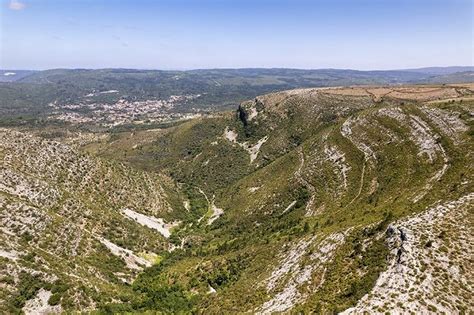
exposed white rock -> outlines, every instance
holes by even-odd
[[[228,129],[228,127],[227,126],[224,132],[224,137],[228,140],[234,143],[237,143],[237,139],[238,135],[235,131]]]
[[[420,192],[417,193],[413,199],[413,202],[417,202],[423,198],[429,191],[433,186],[433,184],[440,180],[450,165],[449,163],[449,159],[444,149],[440,144],[439,146],[443,159],[443,166],[430,178],[428,180]]]
[[[383,308],[395,314],[416,313],[420,314],[437,313],[455,314],[459,313],[459,306],[469,309],[474,307],[473,299],[465,298],[471,296],[474,289],[472,280],[474,276],[473,270],[467,261],[474,256],[474,249],[472,245],[472,228],[468,219],[474,206],[474,193],[470,193],[457,200],[437,205],[418,215],[398,221],[388,229],[388,243],[391,249],[391,260],[387,270],[380,275],[372,291],[361,299],[355,307],[346,310],[343,314],[356,314],[380,312]],[[442,233],[447,234],[441,238]]]
[[[184,208],[188,211],[190,211],[191,207],[190,205],[190,201],[188,200],[184,200],[183,203]]]
[[[364,154],[364,160],[360,177],[360,183],[358,192],[354,198],[347,204],[351,204],[361,196],[364,185],[365,176],[366,168],[368,163],[376,163],[377,159],[375,154],[371,147],[364,142],[364,133],[362,133],[356,137],[354,135],[352,129],[354,125],[358,124],[362,125],[368,123],[366,119],[353,118],[351,117],[345,121],[341,127],[340,131],[342,136],[343,136],[353,143],[356,148]]]
[[[20,200],[17,202],[6,204],[0,204],[0,224],[2,233],[12,236],[25,233],[34,234],[40,233],[45,230],[45,229],[51,221],[51,219],[48,215],[38,208],[27,205],[25,202]]]
[[[153,264],[149,261],[136,255],[130,250],[121,247],[113,243],[106,239],[98,237],[99,241],[110,250],[112,254],[121,258],[124,260],[128,268],[133,269],[142,269],[142,266],[150,267]]]
[[[441,156],[443,160],[443,165],[432,177],[428,179],[426,183],[421,190],[416,193],[413,199],[415,203],[422,199],[428,192],[432,188],[434,183],[440,180],[450,166],[449,159],[444,148],[439,141],[440,137],[421,117],[414,115],[406,115],[401,108],[395,108],[384,108],[379,110],[378,113],[396,120],[410,130],[410,138],[418,148],[419,151],[418,156],[427,156],[430,163],[434,162],[437,156]],[[464,130],[462,121],[450,116],[446,113],[438,109],[432,108],[425,108],[424,111],[439,128],[443,129],[453,137]],[[453,120],[449,125],[446,120]],[[452,125],[457,127],[448,127],[446,126]]]
[[[419,150],[418,156],[426,155],[431,163],[434,161],[438,152],[441,151],[440,145],[438,143],[439,135],[434,132],[427,123],[420,117],[412,114],[410,115],[405,114],[401,108],[396,107],[394,108],[384,108],[379,110],[378,113],[383,116],[387,116],[396,120],[403,125],[409,128],[410,132],[410,139],[415,143]]]
[[[37,179],[26,175],[20,172],[17,172],[10,169],[0,169],[0,191],[23,198],[36,205],[42,205],[46,203],[50,204],[59,198],[59,192],[43,181]]]
[[[338,171],[341,177],[342,177],[344,189],[347,189],[347,175],[351,168],[346,162],[345,158],[345,154],[337,149],[336,147],[326,145],[324,151],[329,161],[330,161],[334,164]]]
[[[360,136],[354,137],[352,129],[354,125],[359,124],[365,124],[368,122],[364,119],[354,118],[351,117],[345,121],[341,127],[341,135],[343,136],[353,143],[357,148],[359,150],[363,153],[366,161],[373,160],[371,161],[376,161],[376,157],[374,152],[363,140]]]
[[[177,249],[183,249],[187,238],[185,237],[180,239],[180,243],[181,244],[177,245],[170,243],[167,251],[170,252],[172,252]],[[192,226],[192,224],[191,222],[189,226]]]
[[[440,108],[424,106],[421,109],[436,126],[439,130],[451,139],[455,144],[459,143],[462,133],[466,132],[468,129],[467,125],[460,119],[460,113],[456,112],[446,111]]]
[[[289,210],[293,208],[297,201],[295,200],[296,201],[292,201],[285,209],[282,213],[283,214],[284,214],[289,211]]]
[[[165,223],[162,218],[157,218],[153,216],[150,216],[139,213],[127,208],[121,210],[121,213],[125,215],[125,216],[134,220],[140,224],[148,227],[152,229],[156,230],[165,237],[168,238],[170,237],[172,228],[178,226],[180,222]]]
[[[208,208],[212,213],[210,217],[208,218],[207,225],[210,225],[222,215],[224,214],[224,213],[223,209],[219,208],[215,205],[215,196],[212,197],[212,200],[210,200],[203,190],[200,188],[198,188],[199,192],[204,196],[208,204]],[[206,213],[205,215],[198,219],[198,223],[199,223],[206,217]]]
[[[419,155],[426,154],[431,162],[435,160],[436,153],[439,149],[439,145],[437,142],[439,136],[434,134],[431,129],[426,122],[419,117],[414,115],[410,115],[411,120],[410,121],[412,140],[416,143],[420,150]]]
[[[406,114],[398,107],[391,107],[389,108],[383,108],[378,110],[378,114],[380,115],[389,117],[399,122],[403,122],[406,118]]]
[[[106,91],[102,91],[98,93],[100,94],[106,94],[117,93],[120,91],[116,90],[108,90]]]
[[[257,117],[258,113],[257,109],[253,106],[249,108],[249,110],[247,120],[250,121],[256,117]]]
[[[319,272],[321,276],[319,283],[312,287],[312,290],[316,290],[321,286],[324,281],[325,268],[324,264],[331,260],[337,247],[344,242],[345,237],[345,233],[334,233],[322,240],[319,244],[315,244],[317,236],[301,240],[297,243],[288,251],[280,254],[282,264],[275,268],[267,281],[267,291],[272,293],[272,298],[264,303],[256,312],[260,314],[268,314],[287,311],[299,302],[303,301],[306,296],[300,289],[305,285],[310,283],[315,273]],[[302,258],[307,254],[310,248],[315,251],[310,257],[309,261],[303,264]],[[282,291],[274,292],[276,288],[284,284]]]
[[[212,214],[209,218],[207,224],[208,225],[210,225],[216,220],[224,213],[223,209],[219,208],[214,204],[214,199],[211,203],[211,206]]]
[[[208,293],[211,294],[215,294],[217,292],[213,287],[209,285],[209,288]]]
[[[261,147],[268,139],[268,136],[266,136],[257,141],[257,143],[253,145],[247,142],[241,143],[237,141],[238,134],[235,131],[231,130],[229,130],[227,126],[224,132],[224,138],[228,140],[233,143],[237,144],[248,152],[250,156],[250,163],[252,163],[257,157]]]
[[[258,186],[259,187],[255,186],[257,187],[249,187],[248,190],[249,192],[253,193],[260,189],[262,187]]]
[[[309,239],[304,239],[300,241],[296,244],[286,253],[281,256],[282,264],[275,269],[274,269],[269,278],[267,284],[267,290],[271,290],[275,288],[280,280],[284,278],[287,273],[294,269],[298,265],[299,261],[304,254],[311,243],[316,240],[316,236]]]
[[[261,147],[268,139],[268,136],[266,136],[262,138],[254,145],[249,147],[247,147],[247,150],[250,155],[250,163],[252,163],[257,157]]]
[[[0,250],[0,257],[6,258],[12,260],[17,260],[19,256],[19,253],[13,250],[12,251],[8,251],[1,249]]]
[[[62,309],[60,305],[51,306],[47,303],[53,292],[41,288],[38,292],[36,297],[30,300],[26,301],[25,305],[22,310],[26,315],[41,315],[54,314],[61,313]]]

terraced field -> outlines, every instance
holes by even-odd
[[[35,298],[54,310],[98,309],[105,312],[156,310],[173,313],[260,313],[289,312],[320,313],[424,312],[467,313],[474,310],[470,296],[474,279],[470,261],[473,255],[473,219],[474,85],[458,85],[379,87],[375,86],[293,90],[264,95],[241,104],[238,110],[190,120],[163,130],[138,131],[96,135],[88,141],[61,143],[31,136],[32,130],[15,131],[4,129],[1,133],[1,218],[4,229],[1,246],[3,310],[27,309]],[[25,293],[20,290],[24,281],[34,281],[36,290]],[[67,290],[54,289],[60,284],[67,284]]]

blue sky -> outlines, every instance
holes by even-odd
[[[120,67],[124,68],[171,69],[264,67],[378,69],[408,68],[430,66],[473,65],[473,0],[404,0],[400,1],[378,0],[252,0],[107,0],[0,0],[0,69],[91,68]]]

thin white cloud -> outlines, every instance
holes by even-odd
[[[17,0],[11,0],[9,4],[9,9],[14,10],[22,10],[27,6],[24,3]]]

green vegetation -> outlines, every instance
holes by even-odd
[[[201,94],[198,98],[178,104],[171,112],[178,113],[194,112],[191,108],[199,110],[210,111],[234,109],[240,102],[270,92],[306,87],[334,86],[426,82],[440,83],[449,82],[469,82],[472,78],[472,72],[450,72],[445,75],[434,75],[430,72],[416,71],[363,71],[328,69],[314,70],[280,69],[224,69],[177,71],[164,71],[121,69],[103,69],[95,70],[77,69],[73,70],[56,69],[41,71],[16,71],[19,75],[11,82],[0,82],[0,126],[10,126],[27,125],[40,122],[54,110],[48,104],[53,103],[59,105],[85,103],[95,103],[112,104],[120,100],[137,101],[166,99],[174,95],[182,95]],[[73,110],[67,109],[65,113],[89,113],[89,109],[84,108]],[[324,114],[323,121],[329,121],[335,118],[333,114]],[[117,89],[118,93],[95,93]],[[89,125],[88,129],[97,128]]]
[[[34,298],[39,290],[47,285],[47,283],[41,279],[41,275],[33,275],[24,271],[19,274],[19,278],[18,283],[16,287],[16,291],[10,298],[8,302],[10,311],[13,313],[19,313],[21,309],[25,304],[27,300]]]
[[[59,156],[60,147],[51,146],[50,138],[68,138],[57,127],[40,128],[42,137],[22,140],[35,141],[32,149],[21,143],[5,144],[0,156],[19,150],[9,167],[19,173],[32,174],[47,183],[43,191],[53,187],[61,191],[46,204],[32,200],[28,206],[44,209],[36,214],[44,224],[44,230],[18,229],[18,241],[24,250],[19,260],[23,266],[61,275],[52,285],[38,277],[24,275],[20,279],[4,277],[1,282],[19,289],[16,293],[0,293],[8,297],[11,309],[17,311],[43,287],[52,293],[48,303],[72,311],[95,304],[99,313],[118,313],[155,311],[165,313],[237,313],[262,311],[276,296],[300,313],[336,313],[356,305],[364,295],[370,293],[391,255],[385,232],[394,221],[420,213],[440,201],[454,200],[472,191],[473,124],[470,116],[474,103],[470,101],[432,104],[389,98],[375,100],[371,95],[334,94],[306,91],[266,95],[242,104],[237,112],[226,112],[157,128],[130,128],[123,126],[90,141],[80,148],[86,153],[71,152],[39,165],[28,165],[26,155],[44,156],[43,147]],[[145,91],[157,84],[149,72],[115,72],[107,70],[93,82],[86,82],[94,72],[80,71],[74,74],[80,87],[99,86],[112,73],[117,82],[137,76],[150,82]],[[155,230],[125,216],[119,211],[125,208],[164,219],[167,223],[179,221],[168,240]],[[150,267],[140,269],[131,264],[136,256],[152,263]],[[5,207],[24,201],[17,196],[5,193]],[[461,126],[455,132],[439,124],[433,115],[438,113],[452,127]],[[64,74],[59,70],[45,77],[54,82],[62,80]],[[422,239],[427,251],[435,247],[436,237]],[[119,247],[122,254],[113,254],[104,239]],[[43,80],[45,72],[27,80]],[[449,247],[445,244],[439,249],[449,255]],[[110,84],[102,89],[126,88]],[[76,305],[78,295],[84,305]],[[54,245],[60,238],[63,246]],[[382,110],[393,110],[391,116]],[[447,236],[439,231],[439,239]],[[56,171],[51,175],[50,164]],[[437,311],[431,304],[426,308]]]

